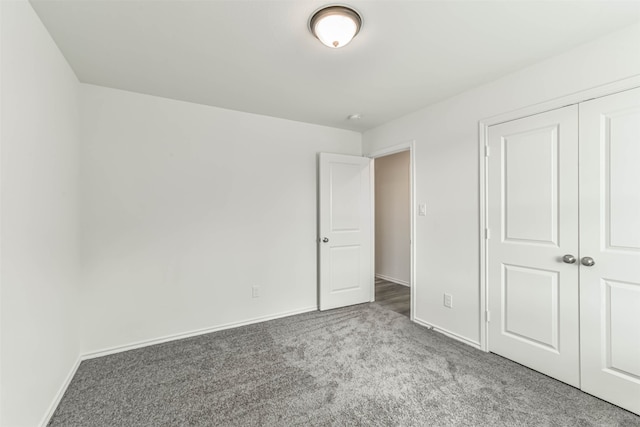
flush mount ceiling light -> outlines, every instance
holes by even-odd
[[[362,20],[359,14],[354,10],[348,7],[335,5],[321,8],[312,15],[309,21],[309,28],[312,34],[317,38],[325,45],[331,48],[339,48],[348,44],[358,33],[362,25]]]

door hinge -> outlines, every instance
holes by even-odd
[[[485,145],[485,157],[489,157],[490,155],[490,147],[487,145]]]
[[[491,236],[490,230],[489,228],[485,228],[485,237],[487,240],[490,239],[490,234]]]
[[[487,310],[486,313],[486,322],[489,323],[491,318],[491,312]]]

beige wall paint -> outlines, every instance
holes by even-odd
[[[375,159],[375,274],[389,280],[408,285],[410,284],[410,151],[405,151]]]

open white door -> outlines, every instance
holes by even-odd
[[[373,301],[373,255],[372,162],[370,158],[324,153],[320,153],[319,162],[319,264],[320,310],[324,310]]]
[[[640,88],[586,102],[580,105],[580,255],[582,264],[580,268],[581,374],[583,390],[636,413],[640,414]]]

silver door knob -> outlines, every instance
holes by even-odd
[[[572,255],[571,254],[567,254],[562,257],[562,261],[565,263],[569,264],[573,264],[576,262],[576,258]]]
[[[593,258],[589,257],[583,257],[581,260],[581,264],[588,267],[595,265],[595,262]]]
[[[329,239],[325,237],[322,239],[322,242],[326,243],[329,242]]]

